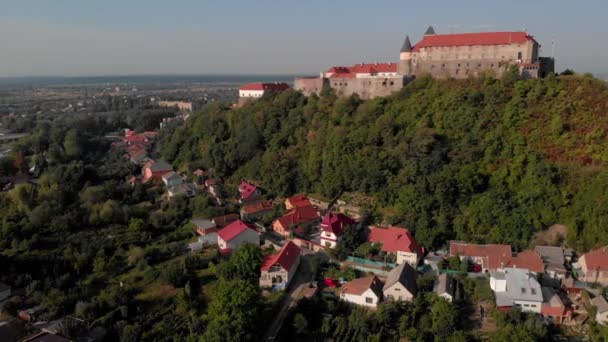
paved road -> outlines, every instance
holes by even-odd
[[[288,289],[287,295],[283,302],[280,310],[264,337],[263,341],[274,341],[279,331],[288,312],[303,296],[303,292],[309,285],[310,280],[312,276],[312,272],[311,261],[310,262],[311,255],[302,256],[301,262],[297,272]]]

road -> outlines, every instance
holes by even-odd
[[[295,277],[290,284],[288,290],[287,295],[282,304],[280,310],[265,335],[263,341],[274,341],[283,324],[285,318],[289,311],[303,296],[303,292],[309,285],[310,280],[312,276],[311,255],[305,255],[301,257],[301,262]]]

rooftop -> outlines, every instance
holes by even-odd
[[[584,259],[587,269],[608,270],[608,246],[605,246],[598,248],[582,255],[580,259]]]
[[[485,258],[482,266],[489,269],[498,269],[506,266],[511,259],[512,255],[511,246],[509,245],[492,244],[484,245],[472,244],[455,241],[450,241],[450,255],[453,256],[480,257]]]
[[[599,313],[603,313],[608,311],[608,303],[605,298],[601,295],[599,295],[594,298],[590,300],[590,304],[596,307],[597,307],[597,312]]]
[[[251,228],[241,221],[237,219],[237,220],[231,223],[222,229],[217,232],[218,236],[223,240],[227,242],[233,239],[242,233]]]
[[[390,227],[386,228],[376,227],[372,227],[367,241],[376,243],[378,242],[382,243],[382,251],[386,252],[395,253],[399,251],[414,253],[420,255],[423,253],[422,248],[417,242],[408,229],[397,227]]]
[[[261,269],[264,271],[268,271],[273,265],[278,264],[285,270],[289,271],[297,260],[301,252],[300,248],[291,241],[288,241],[281,249],[278,253],[269,255],[265,258],[262,264]]]
[[[357,223],[353,219],[341,213],[333,214],[335,213],[328,212],[323,218],[320,227],[323,231],[330,232],[338,236],[342,235],[347,225],[351,225]]]
[[[418,52],[422,48],[449,46],[464,46],[487,45],[498,45],[521,44],[525,43],[529,41],[534,41],[534,38],[525,32],[489,32],[467,33],[445,34],[436,34],[424,35],[423,39],[413,47],[413,52]]]
[[[369,276],[371,277],[359,278],[355,279],[343,285],[341,292],[342,293],[354,295],[361,295],[370,288],[378,297],[382,297],[382,284],[380,280],[375,276]]]
[[[514,301],[520,301],[543,302],[542,288],[534,276],[526,269],[512,268],[508,268],[501,272],[493,273],[492,277],[496,278],[498,274],[503,273],[506,281],[506,292],[495,292],[497,306],[512,306]]]
[[[244,85],[239,88],[239,90],[258,91],[274,90],[275,91],[282,91],[290,88],[288,84],[286,83],[272,82],[274,83],[262,83],[258,82],[256,83],[251,83]]]
[[[401,283],[412,295],[415,295],[417,291],[417,283],[416,285],[417,272],[412,266],[405,262],[404,262],[391,270],[386,280],[383,290],[385,290],[397,283]]]

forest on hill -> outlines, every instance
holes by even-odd
[[[608,243],[608,205],[608,169],[604,166],[608,159],[608,86],[590,75],[562,76],[523,80],[512,71],[499,80],[489,76],[464,80],[436,80],[426,77],[419,78],[393,96],[364,101],[355,96],[338,98],[330,90],[308,98],[293,90],[270,95],[237,110],[217,104],[208,106],[185,124],[162,133],[161,156],[185,171],[199,167],[211,168],[234,184],[240,178],[254,179],[269,195],[289,195],[300,192],[316,193],[332,198],[343,192],[358,192],[374,196],[374,205],[370,209],[379,221],[406,226],[415,232],[417,239],[430,248],[444,247],[449,239],[461,239],[473,242],[511,243],[518,249],[527,248],[535,234],[558,222],[568,227],[568,246],[583,250]]]

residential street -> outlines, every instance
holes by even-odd
[[[289,287],[287,295],[283,302],[280,310],[264,337],[263,341],[274,341],[278,333],[289,310],[297,303],[300,298],[302,298],[303,292],[309,285],[310,280],[312,276],[311,261],[312,255],[302,255],[301,262],[295,277]]]

